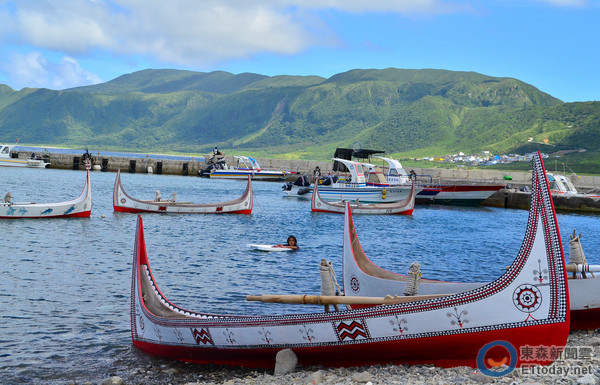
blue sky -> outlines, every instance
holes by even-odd
[[[327,77],[356,68],[430,68],[476,72],[492,76],[517,78],[566,102],[600,100],[600,0],[261,0],[0,0],[0,82],[18,90],[24,87],[39,87],[62,89],[108,81],[122,75],[149,68],[168,68],[201,71],[225,70],[234,73],[252,72],[268,75],[316,75]]]

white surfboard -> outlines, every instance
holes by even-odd
[[[294,250],[290,248],[273,245],[259,244],[247,244],[247,247],[252,250],[263,251],[272,252],[276,252],[290,251]]]

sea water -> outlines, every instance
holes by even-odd
[[[126,374],[157,361],[132,346],[130,332],[131,267],[137,214],[113,213],[112,198],[115,173],[92,172],[93,211],[90,218],[68,219],[18,219],[0,220],[0,383],[60,384],[89,382],[96,383],[110,376]],[[174,303],[188,309],[202,312],[236,314],[293,313],[323,311],[319,306],[268,304],[244,301],[247,294],[320,294],[319,262],[323,258],[332,262],[341,285],[341,268],[343,215],[310,212],[310,200],[282,196],[281,183],[254,182],[254,209],[251,215],[143,215],[149,262],[161,291]],[[355,216],[355,226],[364,251],[373,262],[388,270],[405,274],[413,261],[420,262],[423,277],[459,281],[487,281],[498,277],[517,255],[523,238],[528,216],[528,211],[480,207],[431,206],[417,206],[412,216]],[[178,200],[202,203],[226,201],[240,196],[245,189],[246,181],[215,180],[169,175],[122,173],[122,184],[129,194],[139,199],[153,199],[158,189],[165,198],[176,192]],[[0,198],[10,191],[15,202],[57,202],[76,198],[83,189],[86,171],[0,168]],[[583,235],[582,243],[590,264],[600,264],[600,257],[593,252],[600,249],[600,217],[595,215],[557,214],[563,245],[567,254],[569,235],[575,227]],[[296,235],[300,248],[298,252],[270,253],[247,250],[247,243],[273,244],[285,242],[289,235]],[[176,365],[159,359],[160,365]]]

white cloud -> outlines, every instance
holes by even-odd
[[[302,1],[282,0],[251,1],[247,0],[85,0],[67,1],[45,0],[14,0],[10,2],[13,10],[4,16],[4,38],[10,37],[15,44],[23,44],[73,55],[83,54],[101,50],[123,55],[142,55],[165,63],[199,67],[211,65],[225,60],[241,58],[264,52],[279,54],[292,54],[300,52],[316,44],[324,45],[337,39],[316,16],[316,10],[333,9],[345,12],[392,12],[412,14],[449,12],[458,7],[442,0],[307,0]]]
[[[8,61],[3,64],[3,68],[13,87],[19,89],[25,87],[59,89],[63,89],[82,85],[86,85],[100,83],[101,79],[96,75],[82,69],[77,61],[71,57],[63,57],[60,61],[56,62],[49,61],[41,54],[37,52],[32,52],[28,54],[14,54]]]

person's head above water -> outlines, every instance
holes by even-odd
[[[297,240],[295,236],[291,235],[290,235],[287,240],[287,244],[291,246],[297,246]]]

